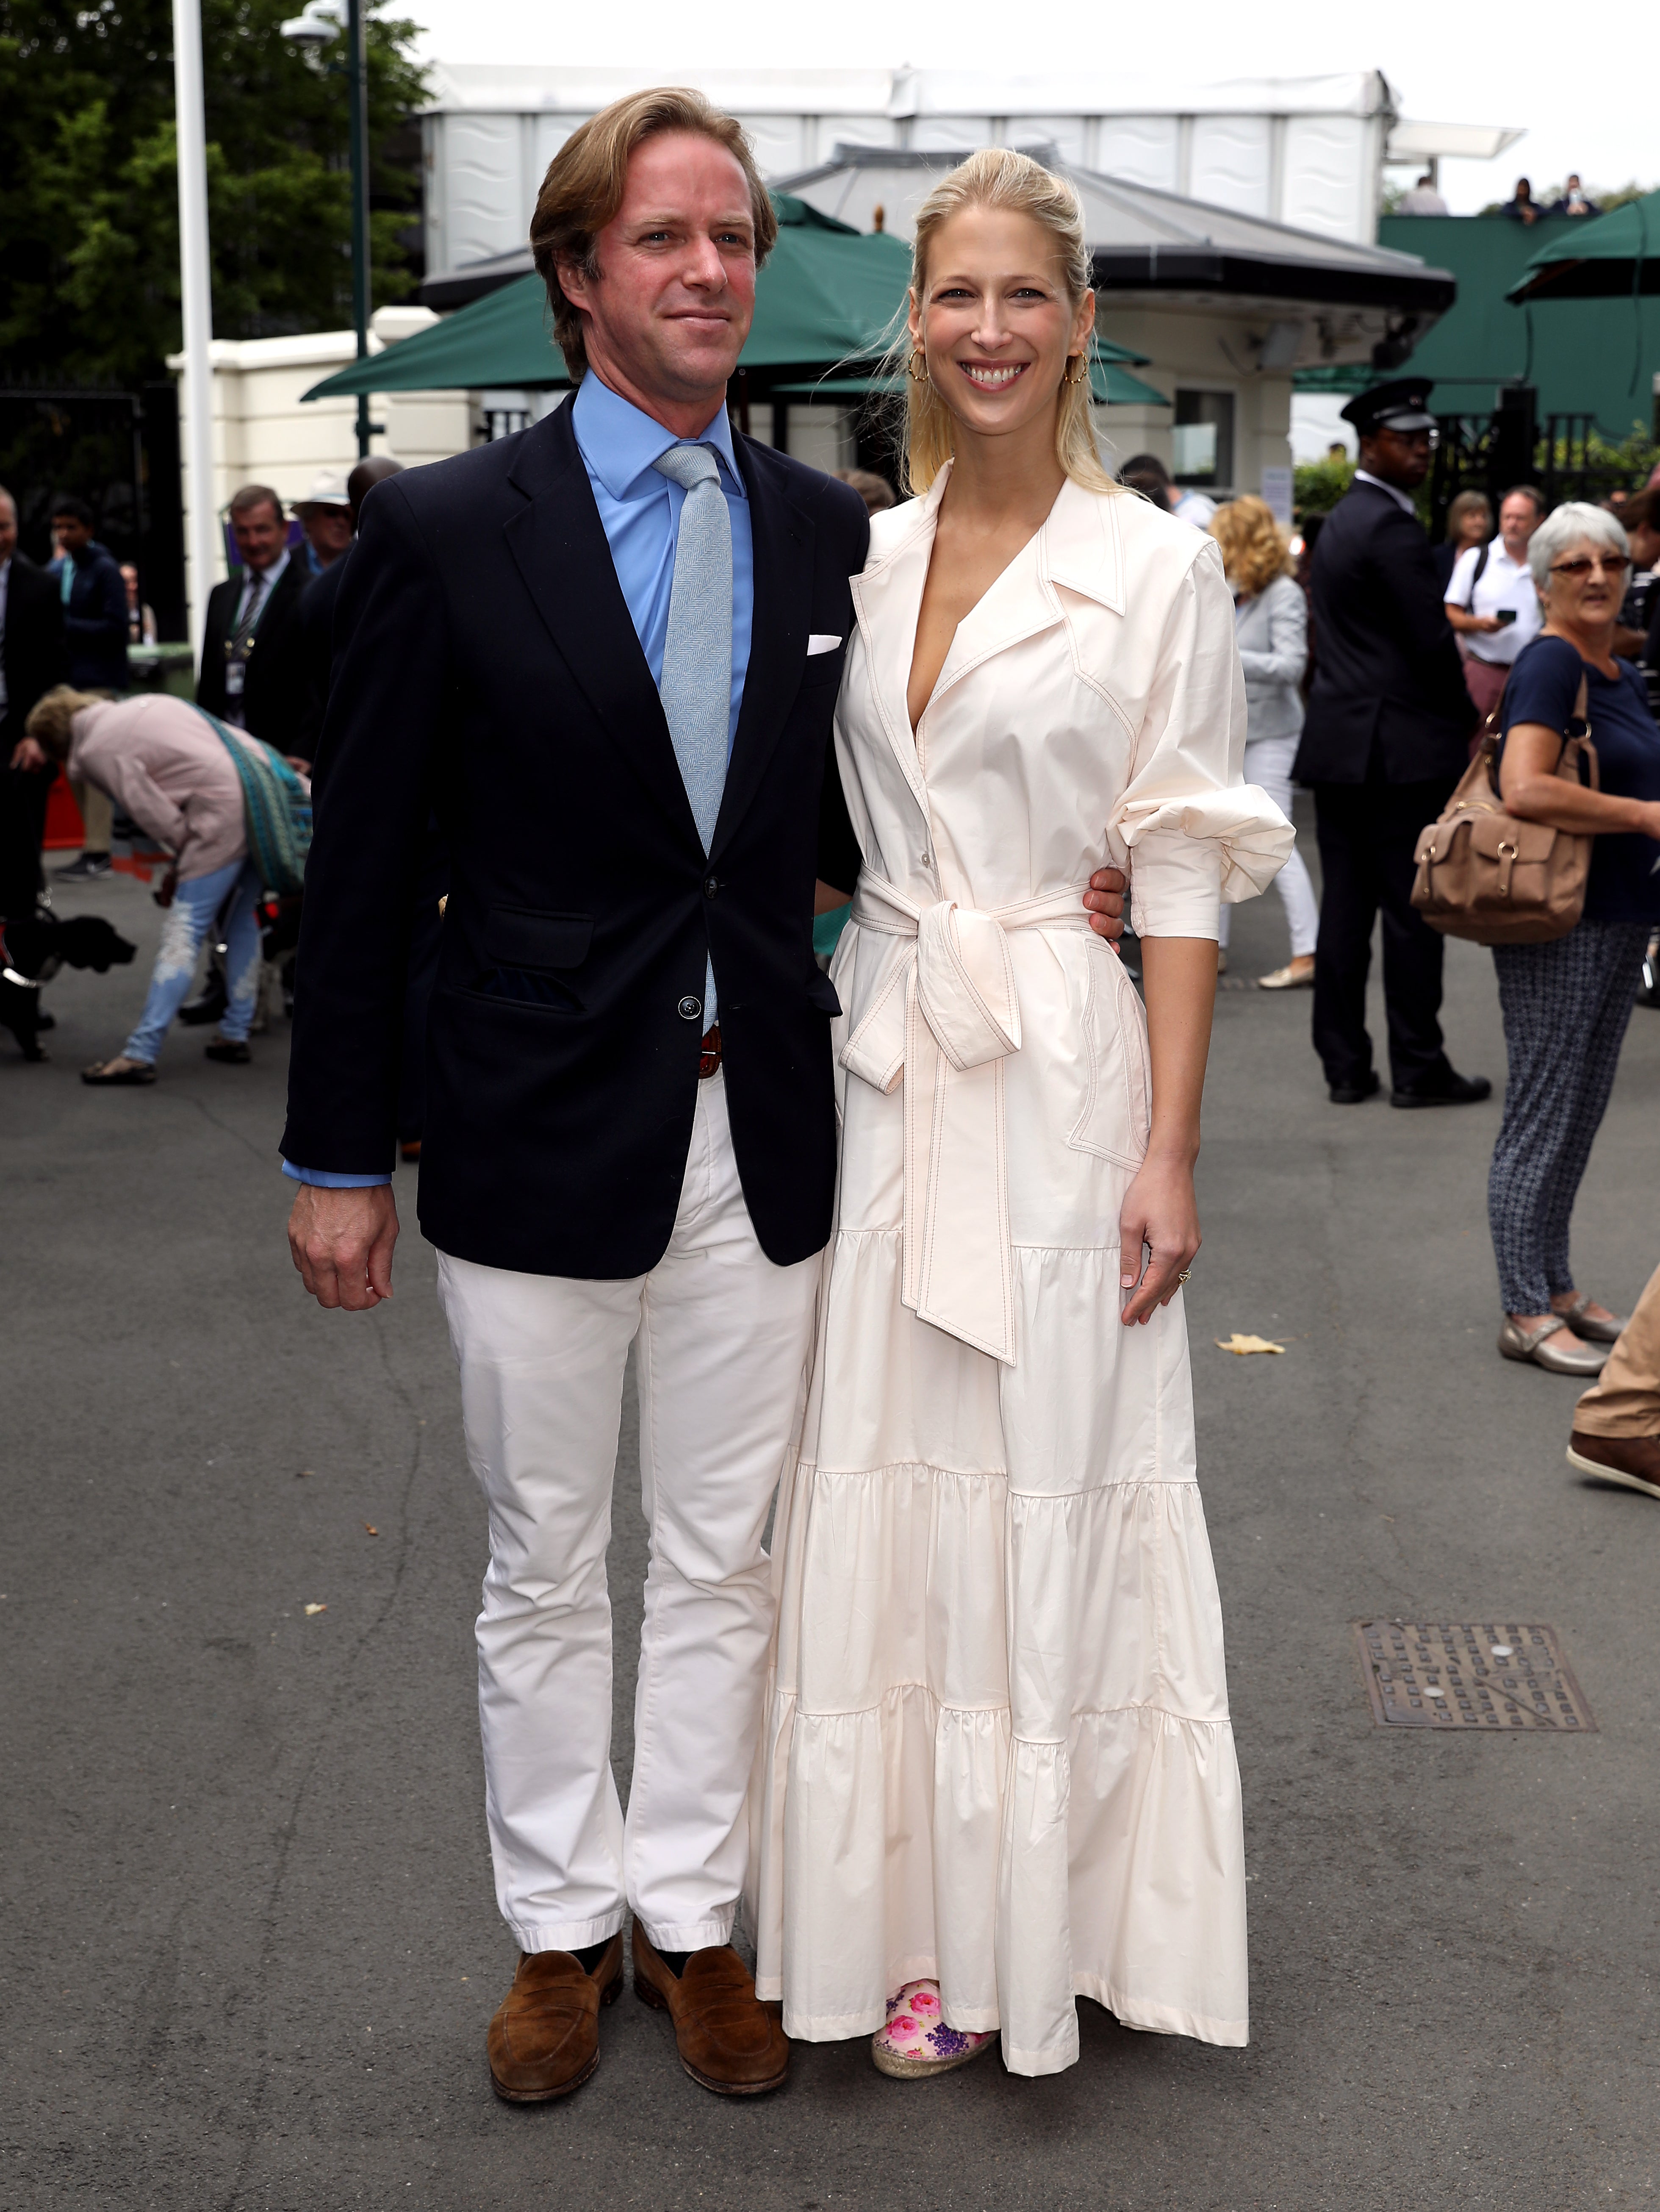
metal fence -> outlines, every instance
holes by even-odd
[[[1609,453],[1597,434],[1596,416],[1588,412],[1549,414],[1541,421],[1535,413],[1533,389],[1518,386],[1501,392],[1499,407],[1489,412],[1439,416],[1439,436],[1431,481],[1431,537],[1437,543],[1445,538],[1446,511],[1454,497],[1468,489],[1484,492],[1496,511],[1503,493],[1521,482],[1539,485],[1550,507],[1569,499],[1597,501],[1631,482],[1630,463]]]

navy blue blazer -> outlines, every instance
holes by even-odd
[[[756,588],[752,655],[713,846],[705,857],[658,699],[623,598],[566,407],[524,433],[385,481],[370,496],[342,581],[299,957],[285,1157],[311,1169],[377,1175],[392,1164],[411,889],[433,811],[451,852],[451,879],[430,1016],[419,1218],[429,1240],[452,1255],[521,1272],[611,1279],[645,1273],[663,1255],[677,1209],[697,1093],[705,957],[716,969],[733,1142],[745,1197],[762,1249],[780,1266],[809,1256],[827,1241],[835,1176],[829,1028],[835,997],[812,955],[814,878],[851,890],[858,860],[831,747],[832,722],[869,528],[862,500],[839,482],[740,436],[736,447],[751,504]],[[839,650],[807,657],[811,633],[839,636]]]

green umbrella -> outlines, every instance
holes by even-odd
[[[1533,257],[1506,295],[1512,301],[1617,297],[1660,293],[1660,193],[1657,190],[1597,218],[1580,218],[1571,229]]]
[[[774,194],[780,225],[777,245],[758,278],[754,322],[740,358],[752,398],[762,398],[790,379],[796,384],[851,362],[870,361],[886,349],[904,304],[911,265],[910,249],[891,234],[862,234],[789,195]],[[447,317],[440,324],[326,379],[303,395],[308,400],[361,392],[558,387],[571,380],[552,338],[551,315],[539,276],[518,278]],[[1162,399],[1130,377],[1134,392],[1100,389],[1100,377],[1147,357],[1098,341],[1097,398]]]

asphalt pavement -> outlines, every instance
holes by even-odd
[[[1227,989],[1219,1003],[1200,1176],[1205,1240],[1189,1295],[1203,1484],[1222,1597],[1246,1813],[1254,2022],[1243,2051],[1127,2031],[1084,2002],[1081,2060],[1061,2077],[1016,2080],[995,2058],[921,2085],[879,2078],[861,2044],[798,2047],[787,2089],[753,2103],[717,2100],[680,2071],[667,2022],[626,1996],[604,2018],[598,2075],[559,2106],[508,2109],[490,2093],[483,2034],[514,1962],[494,1903],[482,1812],[471,1627],[485,1557],[485,1515],[463,1458],[455,1378],[405,1170],[395,1300],[375,1316],[325,1315],[306,1301],[287,1258],[278,1162],[287,1032],[257,1040],[251,1069],[205,1063],[198,1032],[174,1031],[153,1090],[94,1091],[76,1071],[118,1046],[138,1006],[159,919],[141,887],[124,878],[59,896],[62,911],[105,913],[142,946],[136,968],[55,981],[51,1063],[25,1066],[0,1036],[4,1367],[0,1689],[0,2203],[9,2212],[336,2212],[336,2208],[718,2208],[766,2212],[934,2204],[958,2212],[1350,2212],[1651,2205],[1657,2180],[1656,1592],[1660,1504],[1581,1480],[1563,1461],[1574,1385],[1500,1360],[1484,1181],[1498,1105],[1423,1114],[1330,1107],[1307,1040],[1309,996]],[[1354,1623],[1372,1617],[1554,1625],[1599,1723],[1597,1734],[1433,1735],[1374,1726],[1354,1650]],[[1574,1225],[1581,1285],[1623,1307],[1660,1257],[1654,1120],[1660,1015],[1639,1010]],[[617,1752],[624,1780],[644,1544],[632,1423],[626,1421],[614,1512]],[[1504,1059],[1488,956],[1451,946],[1446,1026],[1457,1065],[1502,1080]],[[1232,982],[1286,957],[1273,896],[1239,914]],[[1284,1354],[1234,1358],[1215,1345],[1237,1328],[1284,1343]]]

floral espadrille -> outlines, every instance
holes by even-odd
[[[871,2053],[877,2069],[895,2078],[914,2078],[938,2075],[968,2063],[997,2040],[997,2032],[959,2032],[947,2025],[942,2016],[939,1984],[931,1979],[909,1982],[887,2002],[887,2023],[872,2037]]]

